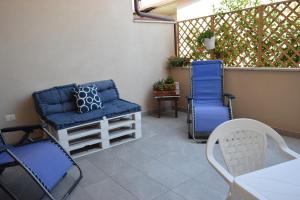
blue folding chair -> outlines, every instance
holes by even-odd
[[[64,195],[61,199],[66,199],[82,178],[82,173],[80,168],[70,156],[65,151],[47,130],[40,125],[34,125],[32,126],[28,126],[5,128],[0,130],[0,173],[1,175],[6,168],[18,165],[22,167],[39,186],[51,200],[55,199],[51,192],[52,190],[57,184],[67,173],[74,165],[79,171],[79,176]],[[25,133],[17,145],[9,145],[4,141],[3,133],[17,132],[21,131]],[[42,130],[49,138],[40,140],[31,140],[30,134],[37,130]],[[10,192],[7,186],[0,182],[0,187],[13,199],[20,199],[12,192]]]
[[[223,94],[223,72],[222,61],[218,60],[209,60],[205,61],[192,61],[191,78],[191,96],[187,97],[188,103],[188,129],[189,137],[193,139],[198,142],[205,142],[212,131],[220,124],[224,122],[233,118],[232,109],[232,104],[231,100],[235,98],[232,94]]]

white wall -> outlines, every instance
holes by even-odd
[[[41,0],[1,0],[0,5],[0,123],[1,127],[15,124],[32,123],[38,120],[31,97],[32,92],[58,85],[73,83],[79,83],[107,79],[114,79],[118,85],[121,97],[141,104],[144,111],[152,110],[152,99],[151,93],[152,83],[166,75],[167,71],[165,70],[166,58],[174,53],[173,24],[135,23],[132,20],[131,0]],[[9,113],[16,113],[17,121],[10,123],[5,122],[4,115]]]
[[[217,6],[218,7],[220,3],[221,0],[178,0],[177,9],[177,17],[178,21],[181,21],[189,19],[197,18],[205,16],[212,15],[213,13],[213,5]]]

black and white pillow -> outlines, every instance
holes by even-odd
[[[90,86],[78,86],[75,90],[74,88],[75,95],[74,95],[76,99],[76,103],[78,110],[79,113],[85,113],[94,110],[102,108],[102,103],[100,98],[97,92],[97,87],[94,85]]]

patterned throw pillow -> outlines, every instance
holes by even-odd
[[[79,86],[78,88],[74,89],[75,95],[74,95],[76,99],[76,103],[78,110],[79,113],[85,113],[94,110],[102,108],[102,103],[100,98],[97,92],[97,87],[94,85],[90,86]]]

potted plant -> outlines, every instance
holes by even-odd
[[[153,84],[153,90],[156,91],[163,91],[164,89],[164,82],[165,81],[161,80],[156,82]]]
[[[198,45],[199,44],[204,44],[204,45],[208,51],[209,50],[216,48],[215,47],[215,40],[214,31],[213,33],[210,29],[201,33],[200,34],[197,38]]]
[[[169,76],[165,79],[164,84],[164,90],[167,91],[174,91],[176,89],[175,82],[173,78],[174,77]]]
[[[189,65],[190,63],[190,59],[189,59],[185,57],[180,57],[172,56],[168,58],[168,65],[171,67],[184,67]]]
[[[174,80],[171,76],[169,76],[164,80],[165,79],[155,82],[153,85],[153,95],[156,96],[171,96],[176,95],[176,86]]]

